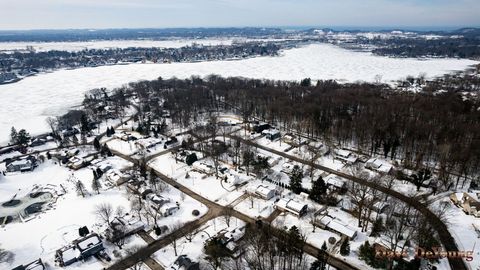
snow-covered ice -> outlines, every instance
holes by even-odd
[[[105,66],[92,68],[83,68],[72,70],[60,70],[26,78],[14,84],[0,85],[0,142],[5,142],[8,138],[11,126],[28,129],[30,133],[35,134],[48,131],[45,119],[49,116],[58,115],[81,103],[85,91],[95,88],[104,87],[111,88],[120,86],[132,81],[156,79],[160,76],[167,78],[174,76],[184,78],[194,75],[205,76],[213,73],[225,76],[237,76],[286,80],[299,80],[306,77],[314,79],[337,79],[343,81],[374,81],[375,75],[380,74],[385,82],[412,75],[416,76],[424,72],[429,76],[436,76],[455,70],[462,70],[478,62],[470,60],[448,59],[433,59],[429,60],[407,59],[397,59],[377,56],[367,53],[350,51],[328,44],[315,44],[284,51],[280,57],[259,57],[235,61],[217,61],[193,63],[153,64],[140,64]]]

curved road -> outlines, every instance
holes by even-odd
[[[442,244],[447,251],[458,251],[458,248],[454,239],[448,230],[447,226],[433,213],[423,204],[415,199],[398,192],[385,187],[348,174],[343,173],[297,157],[282,152],[233,135],[229,135],[227,136],[233,139],[237,139],[246,144],[275,154],[294,161],[334,174],[362,185],[364,185],[389,195],[413,207],[425,216],[426,218],[437,232]],[[466,270],[468,269],[463,260],[458,258],[448,258],[451,269],[458,270]]]

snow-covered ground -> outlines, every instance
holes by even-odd
[[[184,78],[194,75],[206,76],[213,73],[225,76],[237,76],[289,80],[299,80],[306,77],[314,79],[336,79],[344,81],[374,81],[375,75],[380,74],[385,82],[424,72],[429,76],[436,76],[455,70],[463,70],[468,66],[479,62],[469,60],[445,59],[420,60],[416,59],[398,59],[376,56],[369,53],[356,52],[347,50],[328,44],[315,44],[307,46],[284,51],[280,57],[260,57],[235,61],[217,61],[193,63],[153,64],[137,64],[108,66],[70,70],[60,70],[26,78],[16,83],[4,85],[0,85],[0,142],[7,141],[11,125],[20,128],[26,128],[33,134],[44,132],[48,130],[45,120],[48,116],[53,116],[61,114],[72,107],[81,103],[85,91],[95,88],[103,87],[112,88],[120,86],[132,81],[155,79],[160,76],[167,78],[174,76]]]
[[[61,191],[60,184],[66,189],[67,193],[59,197],[54,204],[53,208],[42,213],[24,223],[17,221],[0,228],[0,241],[3,248],[16,254],[11,265],[0,264],[0,269],[10,269],[17,265],[27,263],[40,257],[55,269],[54,264],[54,257],[55,251],[78,237],[78,227],[87,226],[91,230],[97,229],[98,220],[94,212],[95,205],[108,202],[114,207],[121,206],[128,210],[130,204],[124,191],[117,189],[102,190],[100,195],[91,190],[90,185],[93,175],[89,168],[72,171],[65,167],[57,165],[49,160],[39,166],[34,172],[10,174],[2,178],[0,182],[0,201],[8,200],[16,194],[26,195],[34,185],[56,187],[54,188]],[[76,263],[69,268],[76,269],[101,269],[105,265],[93,258],[85,263]],[[89,194],[84,198],[76,194],[74,184],[68,180],[71,176],[83,182]],[[101,162],[114,165],[119,168],[123,167],[129,163],[119,158],[113,157]],[[135,237],[126,245],[146,245],[143,241]]]
[[[221,232],[222,230],[229,231],[245,226],[245,222],[234,217],[231,218],[229,226],[227,225],[224,217],[219,217],[209,221],[199,229],[191,241],[189,241],[183,237],[177,240],[177,255],[187,255],[192,261],[199,262],[203,259],[204,255],[203,252],[203,248],[205,241]],[[154,253],[152,257],[158,261],[166,269],[172,269],[169,267],[174,266],[174,263],[178,256],[176,256],[172,244],[165,247]]]

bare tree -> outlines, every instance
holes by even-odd
[[[14,254],[12,252],[5,250],[1,248],[0,249],[0,263],[4,262],[8,262],[6,263],[12,262],[14,258]]]
[[[234,209],[230,206],[228,206],[224,208],[223,213],[223,218],[227,227],[230,227],[230,225],[233,213],[234,213]]]
[[[98,177],[94,177],[92,180],[92,185],[91,185],[93,190],[99,194],[100,194],[100,190],[102,187],[101,183],[100,182]]]
[[[77,194],[81,195],[84,198],[87,193],[87,191],[83,183],[79,179],[75,184],[75,189],[76,187]]]
[[[114,211],[112,205],[109,203],[102,203],[95,206],[95,213],[98,218],[109,225],[111,225],[114,215]]]
[[[178,249],[178,241],[177,236],[174,232],[178,230],[183,226],[179,223],[174,223],[170,228],[171,233],[166,236],[166,239],[170,244],[174,250],[174,251],[175,256],[178,256],[177,247]]]

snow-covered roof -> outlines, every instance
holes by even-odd
[[[378,169],[379,168],[382,166],[382,162],[379,160],[375,158],[370,158],[372,159],[367,160],[367,164],[372,168]]]
[[[346,158],[348,158],[350,156],[351,152],[346,150],[341,149],[337,149],[339,150],[336,150],[336,154],[339,156]]]
[[[263,134],[267,135],[266,134],[274,135],[280,133],[280,131],[275,129],[265,129],[267,130],[263,130],[262,133]]]
[[[356,230],[355,230],[346,224],[339,220],[328,216],[324,216],[318,221],[333,230],[350,238],[354,238],[356,234]]]
[[[275,190],[263,185],[259,185],[256,189],[255,192],[260,195],[266,197],[268,197],[270,193],[275,191]]]
[[[332,175],[332,174],[324,178],[326,184],[327,184],[340,188],[341,188],[345,185],[346,181],[345,179],[340,177],[336,175]]]
[[[307,205],[304,203],[299,202],[294,200],[295,199],[283,198],[282,198],[276,203],[277,207],[278,207],[298,213],[300,213]]]
[[[11,165],[16,166],[26,166],[31,164],[31,161],[26,159],[19,159],[21,160],[16,160],[10,163],[9,166]]]
[[[78,247],[82,250],[85,250],[93,246],[100,244],[101,242],[100,238],[96,235],[94,234],[82,240],[77,243]]]
[[[80,255],[80,251],[76,248],[73,246],[70,247],[62,251],[62,258],[64,262],[73,260],[79,257]]]

